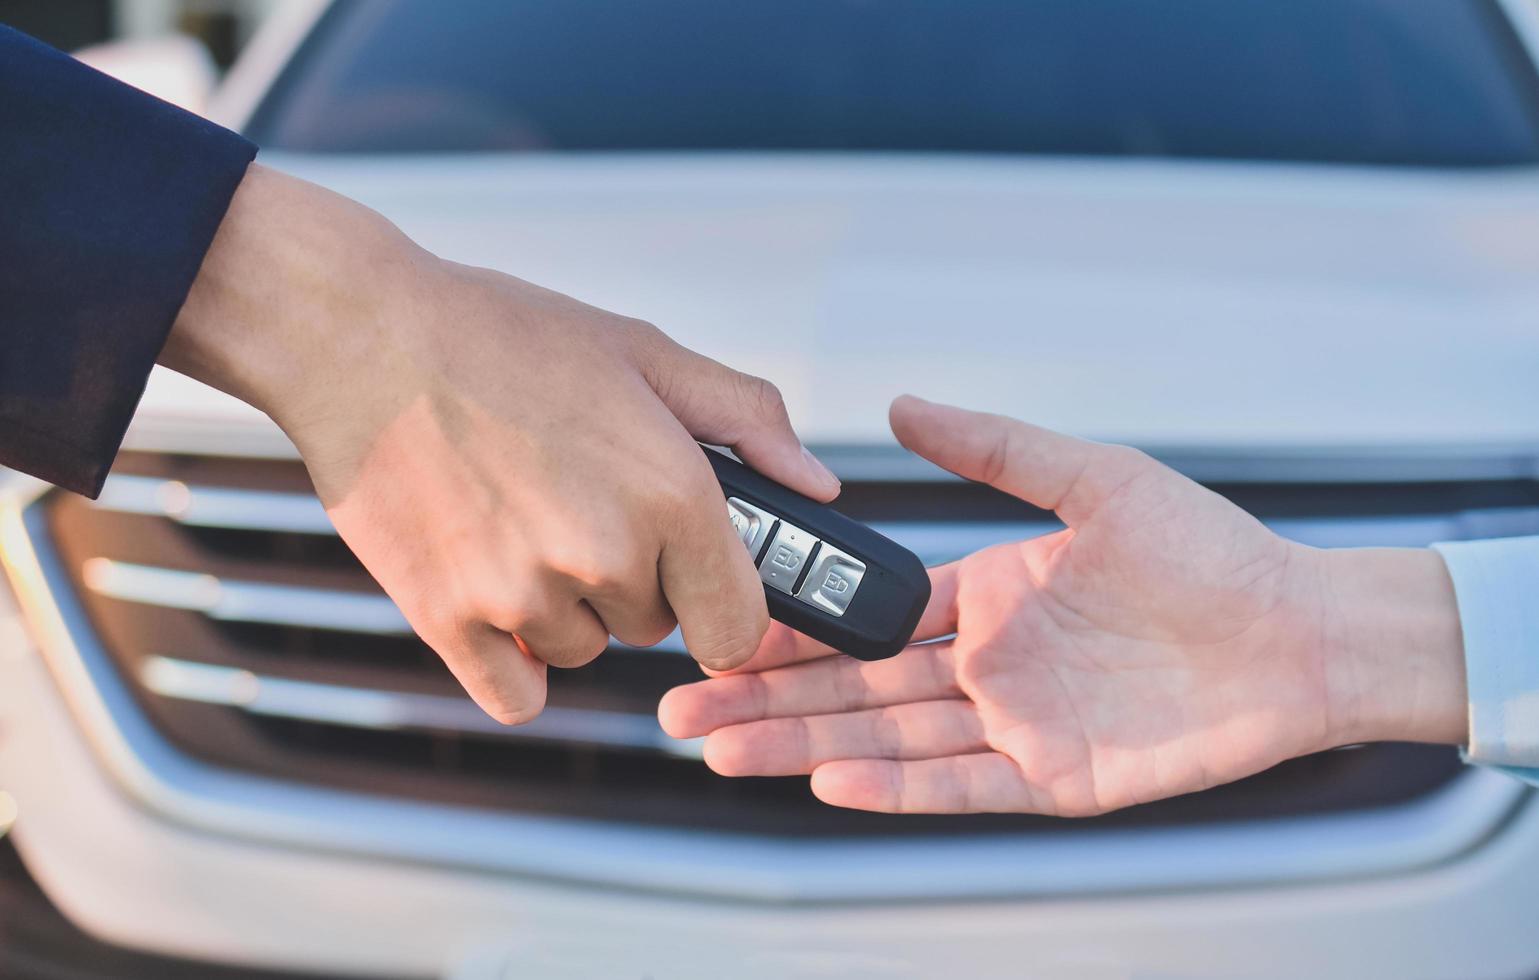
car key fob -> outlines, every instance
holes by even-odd
[[[725,496],[729,518],[744,543],[763,581],[771,618],[860,660],[878,660],[896,655],[908,643],[929,600],[931,586],[926,568],[916,555],[868,527],[769,479],[721,453],[705,448]]]

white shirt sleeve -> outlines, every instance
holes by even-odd
[[[1468,695],[1469,739],[1464,753],[1467,761],[1497,767],[1517,777],[1539,785],[1539,536],[1529,537],[1441,543],[1432,546],[1443,557],[1453,582],[1463,635]]]

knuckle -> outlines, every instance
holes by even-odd
[[[505,632],[517,634],[539,626],[550,618],[550,600],[540,591],[524,590],[512,595],[495,596],[489,605],[496,610],[492,625]]]
[[[1125,445],[1111,445],[1104,448],[1095,463],[1082,472],[1082,480],[1100,494],[1106,497],[1135,485],[1139,485],[1163,470],[1162,465],[1140,450]]]
[[[598,542],[571,540],[557,547],[548,557],[546,563],[550,571],[560,578],[578,585],[586,593],[608,594],[619,590],[634,579],[638,572],[646,563],[632,541],[625,537],[618,537],[614,540]]]
[[[972,796],[971,779],[960,757],[951,757],[948,776],[940,793],[944,809],[953,812],[966,812],[972,809]]]
[[[998,427],[986,444],[983,457],[980,462],[979,481],[988,485],[997,485],[1002,482],[1011,465],[1018,449],[1018,430],[1012,425],[1007,424]]]
[[[409,611],[403,610],[406,619],[419,638],[447,660],[451,651],[457,648],[469,625],[465,618],[447,611],[417,608]]]
[[[879,758],[898,759],[903,758],[904,741],[903,726],[891,708],[885,707],[877,710],[873,720],[873,744]]]
[[[668,474],[658,481],[654,489],[653,505],[660,515],[678,521],[689,519],[708,510],[714,515],[719,512],[723,521],[726,513],[725,504],[718,505],[721,495],[710,465],[702,454],[696,451],[669,469]]]
[[[398,596],[395,601],[401,613],[420,637],[436,647],[444,643],[455,642],[469,631],[475,616],[467,612],[466,604],[442,591],[431,590],[410,597]]]
[[[788,418],[787,408],[782,394],[776,385],[760,377],[743,373],[737,373],[736,380],[739,396],[750,415],[763,420],[777,422]]]
[[[862,662],[851,658],[838,658],[830,679],[830,684],[836,703],[840,705],[840,712],[851,712],[863,706],[865,695],[865,683],[861,672]]]
[[[1113,808],[1107,807],[1092,799],[1086,798],[1072,797],[1067,800],[1060,801],[1054,808],[1054,816],[1077,819],[1098,816],[1108,812]]]
[[[1108,445],[1103,452],[1103,458],[1119,472],[1127,473],[1149,468],[1156,464],[1152,457],[1140,449],[1124,445]]]
[[[769,685],[761,673],[745,673],[734,677],[737,683],[745,692],[745,697],[751,708],[753,718],[770,718],[772,696]]]
[[[964,670],[970,670],[972,663],[971,659],[959,664],[955,652],[955,643],[947,642],[934,650],[929,663],[929,674],[931,686],[936,690],[940,691],[948,698],[960,697],[964,693],[961,682]]]
[[[675,344],[667,334],[649,321],[631,317],[616,315],[614,319],[615,328],[621,333],[631,353],[640,363],[655,369],[667,360],[667,355]]]
[[[529,625],[523,631],[514,631],[528,654],[542,663],[559,668],[573,668],[586,665],[606,650],[611,636],[578,601],[570,606],[552,610],[537,623]]]
[[[544,658],[552,666],[567,669],[582,667],[597,659],[608,647],[608,635],[601,638],[593,638],[574,642]]]
[[[607,651],[611,638],[608,632],[600,628],[595,628],[592,634],[574,644],[575,666],[581,666],[591,662]]]
[[[649,321],[640,318],[625,316],[618,317],[621,327],[629,332],[637,339],[654,342],[668,339],[666,334],[658,327]]]
[[[625,636],[617,637],[630,646],[651,647],[665,640],[674,630],[676,623],[669,617],[659,613],[654,619],[629,626]]]

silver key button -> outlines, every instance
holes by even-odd
[[[795,584],[802,571],[809,555],[818,540],[807,532],[785,522],[781,521],[759,568],[762,581],[770,586],[791,595]]]
[[[796,596],[804,602],[836,616],[842,616],[848,608],[863,578],[866,566],[863,562],[825,542],[819,552],[817,560]]]
[[[728,516],[752,558],[757,559],[766,538],[775,522],[775,517],[767,512],[738,498],[732,497],[727,500]]]

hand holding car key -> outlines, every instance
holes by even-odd
[[[878,660],[896,655],[908,643],[930,597],[930,580],[922,562],[912,553],[864,525],[772,481],[720,453],[705,450],[727,498],[728,513],[764,582],[770,617],[860,660]]]

